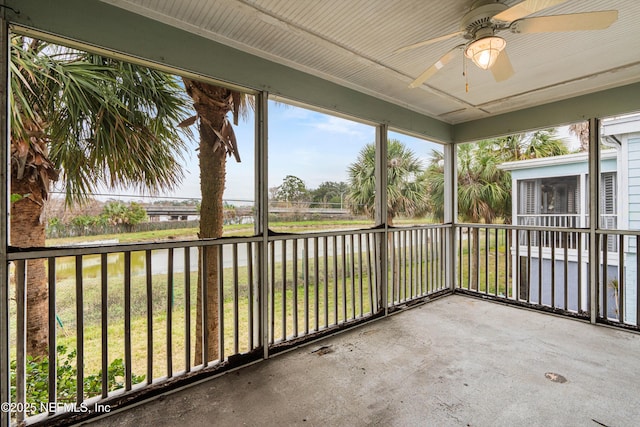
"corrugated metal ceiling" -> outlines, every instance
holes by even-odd
[[[640,81],[640,0],[571,0],[533,15],[551,15],[615,9],[619,11],[619,19],[607,30],[535,34],[516,34],[506,31],[499,33],[507,42],[507,49],[516,74],[507,80],[496,84],[490,73],[467,64],[469,89],[466,93],[461,53],[432,78],[416,89],[409,89],[408,84],[450,49],[464,41],[460,36],[395,55],[395,50],[403,46],[457,31],[461,18],[473,2],[469,0],[196,0],[103,0],[109,3],[198,34],[247,52],[281,63],[451,123],[463,122]],[[517,4],[519,0],[503,0],[508,7]]]

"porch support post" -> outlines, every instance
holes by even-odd
[[[9,180],[10,174],[9,163],[10,143],[8,117],[9,103],[8,95],[9,91],[9,55],[10,43],[8,22],[0,15],[0,272],[0,373],[1,377],[0,390],[0,403],[10,403],[10,385],[9,336],[9,268],[7,258],[7,252],[9,241]],[[0,426],[10,426],[10,411],[2,410],[0,414]]]
[[[444,216],[443,220],[445,224],[450,224],[451,226],[446,233],[446,249],[445,253],[446,283],[450,290],[453,291],[456,285],[456,265],[457,249],[456,251],[457,221],[457,144],[449,144],[444,146],[444,158],[445,162],[444,169],[444,190],[445,194],[444,207]]]
[[[384,234],[377,234],[381,237],[376,239],[378,258],[376,261],[376,275],[378,279],[378,310],[383,309],[386,316],[388,313],[387,291],[388,265],[388,257],[387,252],[389,239],[387,217],[387,178],[388,174],[387,163],[387,138],[388,126],[385,124],[379,124],[376,129],[376,156],[375,161],[376,165],[375,180],[376,191],[375,204],[375,222],[378,227],[382,226],[384,229]]]
[[[591,323],[595,324],[597,319],[599,307],[600,255],[599,257],[600,245],[600,235],[596,232],[599,228],[600,216],[599,204],[600,204],[599,190],[600,168],[600,120],[592,117],[589,121],[589,216],[589,284],[590,306],[590,319]]]
[[[269,358],[269,332],[267,328],[268,322],[268,205],[268,93],[263,91],[255,94],[255,149],[256,157],[254,178],[255,182],[254,186],[255,190],[256,209],[257,215],[255,233],[262,236],[258,252],[258,291],[256,293],[259,302],[255,305],[257,312],[254,317],[258,324],[254,329],[259,335],[258,341],[263,347],[263,359]]]

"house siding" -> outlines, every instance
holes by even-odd
[[[628,225],[629,229],[637,230],[640,229],[640,134],[636,133],[627,136],[627,140],[628,178]],[[629,323],[636,323],[637,284],[638,279],[637,262],[637,251],[636,238],[628,237],[625,249],[625,299],[624,303],[625,313],[625,321]]]

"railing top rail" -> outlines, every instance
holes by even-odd
[[[623,235],[636,236],[640,236],[640,230],[632,230],[610,229],[599,229],[595,232],[598,234],[607,235]]]
[[[90,245],[59,247],[31,248],[20,248],[9,246],[7,260],[9,261],[47,258],[50,257],[61,257],[81,255],[89,255],[107,253],[133,252],[151,250],[214,246],[229,244],[257,242],[261,241],[261,236],[249,236],[247,237],[226,237],[214,239],[185,240],[166,242],[148,242],[138,243]]]
[[[371,234],[384,233],[384,228],[370,228],[366,229],[356,229],[342,230],[322,231],[303,233],[281,233],[271,232],[268,239],[270,241],[274,241],[298,239],[338,236],[356,234]]]
[[[433,224],[415,225],[411,225],[407,226],[401,225],[390,227],[387,229],[392,232],[398,231],[413,230],[435,229],[450,228],[454,225],[448,222],[447,224]]]
[[[590,230],[587,228],[575,228],[553,227],[534,226],[530,226],[507,224],[484,224],[460,223],[455,225],[456,227],[465,228],[475,228],[502,229],[518,231],[541,231],[572,232],[582,232],[586,233]]]

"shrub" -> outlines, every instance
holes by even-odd
[[[40,408],[42,404],[46,405],[48,401],[48,375],[49,363],[48,359],[37,359],[27,356],[26,369],[26,402],[29,408]],[[75,349],[69,352],[65,346],[57,346],[58,357],[57,378],[57,403],[74,403],[76,399],[76,380],[77,370],[75,364],[77,354]],[[124,380],[125,372],[123,359],[119,358],[111,362],[107,371],[107,387],[109,391],[115,390],[124,387]],[[102,370],[95,374],[85,375],[83,387],[83,394],[85,399],[91,397],[100,395],[102,391]],[[11,362],[11,386],[12,402],[16,397],[16,360]],[[144,381],[145,377],[132,374],[132,383],[138,383]],[[38,412],[28,412],[27,416],[34,415]]]

